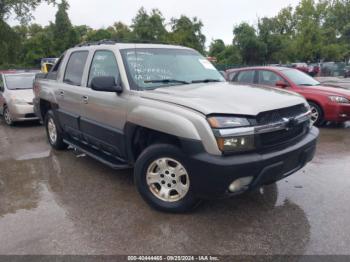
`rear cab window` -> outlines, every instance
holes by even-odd
[[[63,82],[70,85],[81,86],[84,71],[89,53],[88,51],[77,51],[72,53],[67,64],[64,77]]]

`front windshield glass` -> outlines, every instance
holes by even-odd
[[[320,85],[320,83],[313,78],[308,75],[307,74],[295,69],[287,69],[289,70],[284,70],[283,72],[285,75],[287,77],[293,82],[297,85],[302,86],[313,86]]]
[[[163,48],[137,48],[135,49],[125,49],[121,51],[132,89],[141,90],[150,90],[161,87],[166,87],[178,85],[183,85],[191,83],[225,81],[222,76],[210,62],[196,51],[185,49]]]
[[[6,75],[5,77],[6,85],[9,90],[17,90],[30,89],[33,87],[34,77],[35,79],[35,74],[24,74],[22,75]]]

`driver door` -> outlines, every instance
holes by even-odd
[[[124,133],[123,131],[126,119],[127,109],[127,102],[123,94],[117,95],[119,94],[111,92],[95,91],[90,88],[93,77],[111,76],[119,80],[119,70],[117,61],[114,52],[109,50],[97,50],[94,55],[91,63],[87,85],[84,92],[85,95],[84,100],[82,113],[80,121],[80,127],[85,140],[96,147],[121,158],[125,157],[123,152],[124,144]]]

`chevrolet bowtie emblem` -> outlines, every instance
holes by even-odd
[[[286,126],[287,130],[288,130],[294,127],[298,124],[298,120],[294,118],[283,118],[283,120],[286,124]]]

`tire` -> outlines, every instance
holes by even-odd
[[[172,145],[166,144],[155,144],[145,149],[137,159],[134,171],[134,180],[140,194],[147,203],[154,208],[161,211],[173,213],[181,213],[189,211],[197,205],[200,201],[193,195],[190,179],[190,170],[186,166],[185,158],[180,149]],[[152,177],[149,172],[154,172]]]
[[[49,110],[46,115],[45,118],[45,122],[44,120],[47,136],[48,141],[53,148],[57,150],[63,150],[67,148],[68,146],[67,144],[63,142],[63,133],[53,112],[54,111]]]
[[[311,108],[312,114],[312,120],[314,124],[314,125],[319,127],[323,125],[325,123],[323,111],[321,107],[317,104],[312,102],[308,102]]]
[[[14,124],[14,121],[12,120],[10,112],[7,106],[4,106],[3,113],[3,117],[6,124],[6,125],[11,126],[15,125]]]

